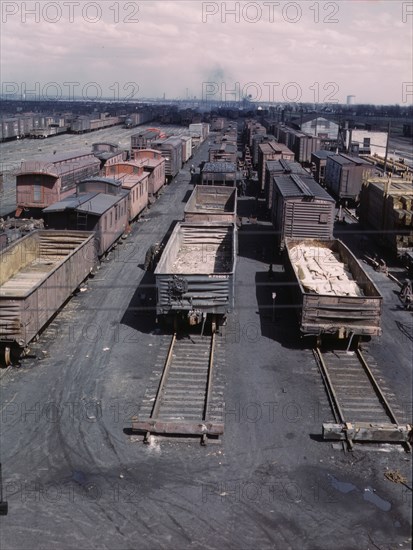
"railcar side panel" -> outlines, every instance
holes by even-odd
[[[359,336],[372,336],[381,334],[380,322],[382,306],[382,297],[378,289],[349,249],[340,240],[313,240],[309,239],[297,240],[286,238],[286,267],[291,279],[295,306],[299,317],[301,332],[305,335],[335,334],[343,337],[352,334]],[[294,264],[296,260],[291,253],[292,248],[303,243],[312,246],[326,247],[333,251],[348,268],[357,284],[363,292],[363,296],[343,296],[312,293],[308,291],[303,287]]]
[[[10,246],[1,253],[2,267],[0,293],[0,343],[4,345],[16,345],[22,348],[28,344],[48,321],[60,308],[73,292],[88,276],[96,263],[96,256],[93,233],[78,231],[63,231],[45,230],[34,232]]]

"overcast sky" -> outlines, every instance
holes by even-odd
[[[248,95],[263,101],[335,101],[345,104],[347,95],[355,95],[356,103],[408,104],[413,99],[412,49],[413,2],[370,0],[270,2],[139,1],[126,2],[113,0],[96,2],[70,1],[19,2],[2,0],[1,76],[3,94],[26,92],[26,98],[66,96],[103,97],[161,97],[165,94],[166,98],[205,97],[228,100]]]

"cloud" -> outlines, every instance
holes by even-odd
[[[95,81],[108,88],[115,83],[138,82],[145,96],[186,97],[186,87],[195,95],[200,96],[203,81],[218,81],[226,84],[277,81],[283,86],[291,82],[299,82],[303,90],[302,101],[312,101],[313,93],[310,88],[315,81],[323,85],[333,81],[339,86],[342,102],[349,93],[356,93],[359,100],[381,103],[396,103],[401,101],[401,83],[413,80],[411,69],[412,17],[403,22],[400,2],[299,2],[300,17],[293,23],[296,16],[291,3],[281,1],[274,11],[274,19],[264,9],[257,23],[250,23],[254,15],[253,2],[240,2],[240,22],[236,22],[234,16],[224,13],[223,6],[234,9],[236,2],[209,2],[219,12],[203,22],[203,1],[148,1],[144,2],[102,2],[98,20],[91,22],[97,14],[91,10],[74,12],[72,24],[68,12],[64,12],[60,21],[52,23],[41,16],[37,23],[32,15],[22,24],[22,12],[9,17],[2,27],[2,81],[35,82]],[[383,70],[391,84],[382,86]],[[248,12],[242,11],[248,3],[250,7]],[[33,45],[36,45],[36,55],[33,59]],[[50,8],[49,19],[54,15]]]

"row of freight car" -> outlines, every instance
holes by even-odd
[[[22,352],[36,335],[94,269],[98,261],[96,241],[99,236],[96,232],[84,231],[47,229],[34,231],[5,248],[1,251],[0,296],[0,342],[6,364]],[[232,310],[234,291],[236,216],[236,189],[209,189],[196,190],[186,208],[186,222],[177,225],[169,240],[156,271],[158,294],[157,313],[162,316],[185,311],[193,320],[205,313],[223,315]],[[208,268],[203,262],[208,258]]]
[[[334,239],[335,200],[295,160],[281,158],[277,160],[264,159],[263,170],[265,177],[266,206],[269,208],[274,229],[273,250],[283,252],[286,271],[289,275],[289,286],[292,292],[294,306],[299,316],[301,333],[305,336],[320,336],[324,334],[330,334],[338,338],[371,336],[380,334],[380,323],[382,298],[378,290],[355,257],[341,241]],[[265,134],[265,129],[261,129],[263,138]]]
[[[102,115],[96,119],[91,116],[80,116],[71,120],[62,116],[32,115],[23,115],[7,118],[0,119],[0,141],[16,139],[21,139],[26,137],[37,138],[44,138],[66,132],[80,134],[94,131],[122,124],[127,128],[131,128],[148,122],[153,119],[153,113],[149,110],[130,114],[132,115],[108,116]]]
[[[274,230],[273,250],[283,252],[285,265],[294,306],[298,315],[302,336],[319,336],[330,334],[337,338],[369,337],[381,334],[380,323],[382,299],[379,291],[353,254],[340,240],[334,239],[335,201],[294,158],[286,156],[292,151],[284,151],[273,136],[266,135],[266,129],[260,125],[248,124],[246,130],[248,142],[252,147],[256,160],[260,165],[262,185]],[[291,130],[295,138],[302,138],[302,144],[308,143],[303,136]],[[307,152],[302,160],[309,161]]]
[[[209,185],[210,192],[198,186],[186,209],[185,221],[177,224],[169,240],[155,272],[157,292],[157,316],[171,315],[184,317],[192,324],[203,322],[208,314],[219,321],[232,311],[234,305],[237,238],[236,225],[228,221],[229,210],[211,211],[206,215],[198,206],[196,216],[192,204],[202,202],[207,195],[215,193]],[[339,239],[293,239],[287,238],[285,242],[285,263],[293,305],[298,315],[301,334],[320,338],[326,334],[340,339],[369,337],[381,334],[380,322],[382,305],[382,295],[353,254]]]
[[[200,185],[194,191],[185,209],[185,220],[176,224],[155,270],[158,317],[184,318],[190,324],[204,323],[209,315],[213,327],[234,308],[237,243],[236,208],[236,189]],[[34,232],[15,243],[3,251],[0,284],[0,340],[8,363],[12,351],[21,352],[93,269],[97,259],[93,232],[47,230]],[[302,336],[330,334],[338,338],[380,335],[380,321],[382,298],[378,290],[349,249],[340,240],[286,239],[286,270],[290,277],[294,305],[299,316]]]
[[[167,137],[159,128],[150,128],[131,136],[131,155],[136,151],[149,148],[159,150],[166,161],[165,170],[165,174],[168,180],[173,179],[179,172],[182,167],[191,157],[193,153],[193,141],[191,137],[186,135]]]
[[[185,208],[185,220],[177,224],[169,240],[155,271],[158,315],[178,315],[187,317],[192,324],[203,321],[208,314],[222,319],[232,310],[234,305],[237,240],[236,223],[236,189],[216,186],[196,186]],[[380,292],[350,250],[339,239],[319,237],[306,238],[305,232],[298,238],[284,237],[281,248],[284,248],[284,261],[289,277],[293,303],[298,315],[302,336],[320,336],[328,334],[338,338],[370,337],[381,334],[380,323],[382,303]],[[294,225],[294,216],[290,221]]]
[[[94,268],[100,256],[113,246],[131,222],[149,205],[149,175],[137,160],[109,165],[106,174],[114,176],[105,178],[93,177],[84,179],[77,184],[76,192],[45,208],[42,213],[49,229],[42,231],[35,231],[5,247],[1,253],[2,270],[0,280],[0,341],[6,365],[12,361],[13,355],[18,356]],[[140,151],[150,169],[151,160],[144,157],[151,151]],[[158,185],[150,191],[155,198],[162,187]],[[160,157],[160,167],[164,169],[165,161]],[[156,182],[164,182],[164,178],[156,178]],[[233,196],[231,206],[235,208],[235,200]],[[152,151],[156,157],[157,151]]]

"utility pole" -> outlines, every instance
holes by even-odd
[[[391,123],[391,118],[388,123],[388,132],[386,146],[385,157],[384,162],[384,166],[383,171],[384,169],[384,174],[386,174],[387,163],[389,144],[390,135]]]

